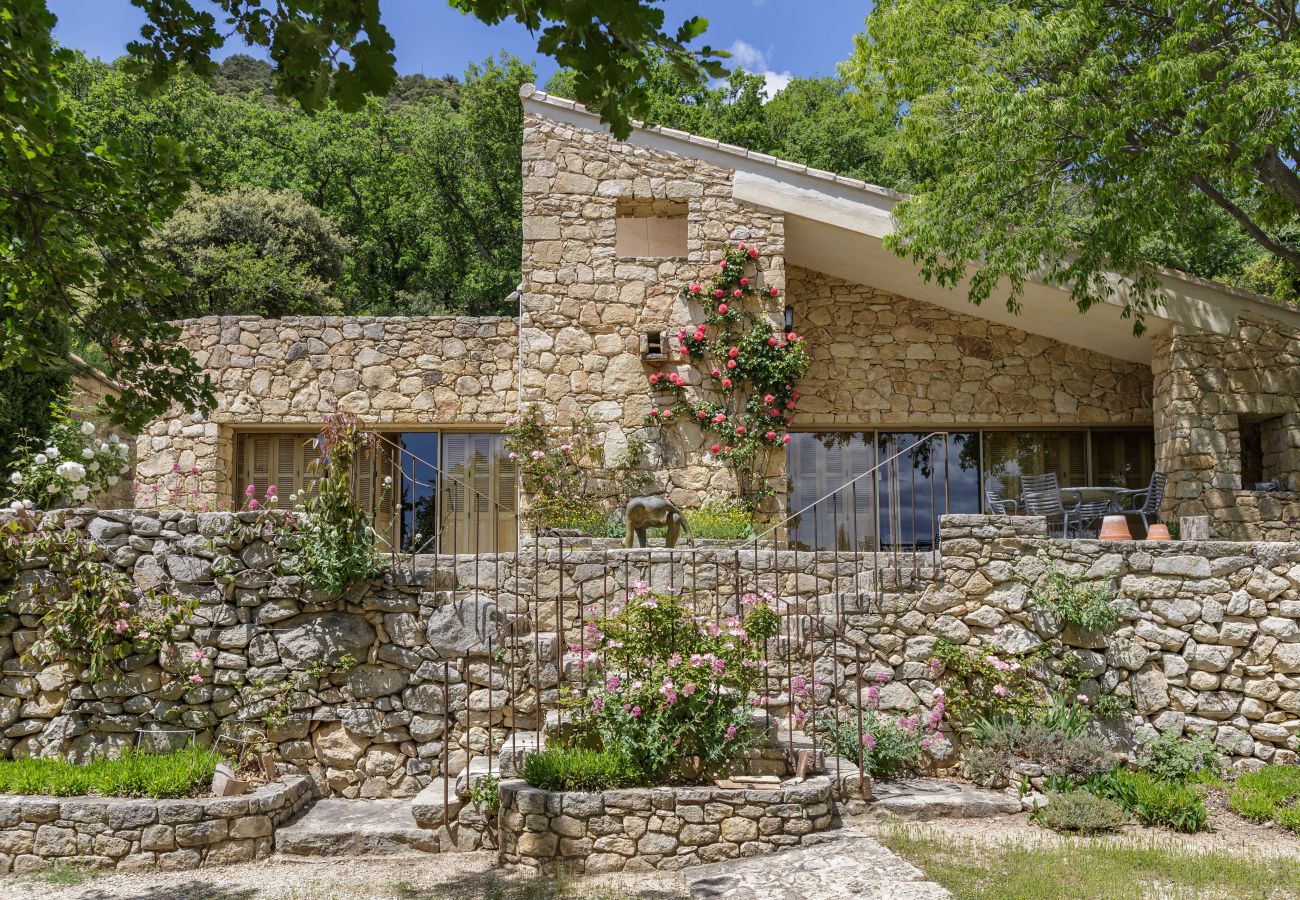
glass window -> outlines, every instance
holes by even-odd
[[[991,431],[984,433],[983,448],[985,490],[998,492],[1004,498],[1017,499],[1021,496],[1021,476],[1056,473],[1060,487],[1082,486],[1087,484],[1086,431]]]
[[[825,433],[792,433],[788,450],[789,510],[795,517],[789,526],[789,544],[800,549],[874,550],[876,546],[875,484],[871,478],[861,478],[852,487],[833,495],[833,499],[822,500],[858,476],[869,472],[875,461],[874,436],[870,433],[829,432]]]
[[[979,489],[979,442],[977,433],[957,433],[926,439],[928,433],[880,433],[878,443],[881,547],[885,549],[904,548],[925,551],[933,548],[938,526],[937,517],[945,513],[978,513],[982,506]]]
[[[439,550],[443,553],[487,553],[513,550],[516,546],[517,496],[517,463],[509,459],[504,434],[464,433],[443,433],[441,443],[442,477]]]
[[[1120,486],[1131,490],[1148,486],[1154,467],[1154,436],[1150,430],[1117,430],[1113,431],[1093,431],[1090,436],[1092,469],[1091,480],[1094,485],[1109,486]]]

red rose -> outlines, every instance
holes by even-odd
[[[649,414],[652,418],[657,418],[659,414],[657,410],[651,410]]]
[[[799,399],[800,395],[800,393],[796,391],[792,393],[793,400],[794,399],[795,400]]]
[[[721,450],[720,444],[714,443],[710,448],[711,453],[718,454]]]
[[[751,259],[757,259],[759,254],[756,248],[752,248],[748,251]]]
[[[773,431],[768,431],[765,436],[766,439],[770,441],[775,440],[777,434]]]
[[[656,385],[660,378],[660,373],[654,373],[649,376],[648,380],[651,385]]]
[[[740,284],[742,287],[746,287],[749,285],[749,281],[747,277],[742,277],[740,280]]]
[[[729,358],[734,359],[738,357],[739,353],[738,348],[734,347],[728,351]]]
[[[777,340],[773,337],[769,337],[767,342],[770,347],[776,346]]]
[[[718,304],[717,310],[718,314],[723,315],[727,313],[729,308],[726,303]]]
[[[727,361],[727,368],[732,369],[736,368],[737,362],[733,359]]]
[[[720,377],[720,371],[716,368],[711,371],[711,376],[716,379],[716,378]]]
[[[672,409],[664,409],[661,415],[663,419],[671,418],[672,414]]]
[[[737,435],[741,435],[745,434],[746,428],[742,425],[738,425],[735,430]]]
[[[743,295],[741,290],[737,289],[733,291],[733,297],[738,299],[742,297]]]
[[[725,293],[720,289],[715,289],[714,294],[714,298],[721,298]]]
[[[778,290],[776,286],[773,286],[768,290],[769,296],[774,297],[778,296]]]
[[[719,264],[720,268],[725,268],[727,264],[727,260],[724,258],[719,261]]]
[[[707,411],[701,409],[698,413],[698,417],[701,419],[707,419],[708,415]]]
[[[795,332],[792,331],[787,334],[786,339],[790,342],[796,342],[799,338]]]
[[[788,434],[783,436],[782,441],[787,444],[790,443],[791,438]]]
[[[793,410],[795,407],[794,401],[788,401],[785,405],[787,409]]]
[[[721,384],[724,389],[729,389],[732,385],[732,380],[729,378],[723,378]]]
[[[773,395],[769,393],[764,395],[764,403],[769,404],[769,405],[773,403],[775,399]]]
[[[780,411],[776,408],[771,408],[769,411],[771,417],[780,417]]]
[[[737,247],[741,250],[745,250],[747,245],[743,242],[741,242]]]
[[[699,282],[692,282],[689,287],[690,292],[693,294],[699,294],[702,288]]]

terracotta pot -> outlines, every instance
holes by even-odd
[[[1146,540],[1157,541],[1168,541],[1172,539],[1167,525],[1162,523],[1153,523],[1148,526]]]
[[[1099,540],[1132,540],[1126,517],[1122,515],[1109,515],[1104,517],[1099,536]]]

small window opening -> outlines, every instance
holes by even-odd
[[[624,258],[656,258],[685,257],[687,253],[687,222],[688,204],[683,201],[657,200],[639,200],[624,197],[618,201],[616,212],[616,256]]]
[[[650,331],[645,336],[642,355],[643,359],[650,360],[660,360],[666,358],[664,335],[664,331]]]

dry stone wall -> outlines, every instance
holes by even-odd
[[[802,843],[807,837],[832,825],[831,784],[826,777],[814,777],[799,785],[772,790],[727,790],[709,787],[624,789],[599,793],[549,792],[531,787],[519,779],[500,784],[499,858],[505,863],[553,871],[560,867],[573,872],[592,874],[628,870],[676,870],[698,864],[759,855]]]
[[[137,441],[137,506],[163,505],[158,499],[172,488],[174,466],[186,472],[197,466],[198,491],[187,500],[193,508],[215,507],[234,498],[234,434],[236,429],[291,430],[311,427],[335,408],[358,414],[373,427],[502,426],[517,410],[518,321],[512,317],[410,317],[404,318],[290,317],[271,321],[255,317],[209,317],[181,322],[182,339],[216,387],[217,406],[207,417],[176,411],[150,424]]]
[[[117,871],[181,870],[267,858],[273,850],[273,830],[297,813],[311,798],[311,781],[302,777],[291,777],[242,796],[185,800],[136,800],[89,797],[66,798],[21,796],[0,797],[0,873],[24,874],[36,871],[53,862]]]

